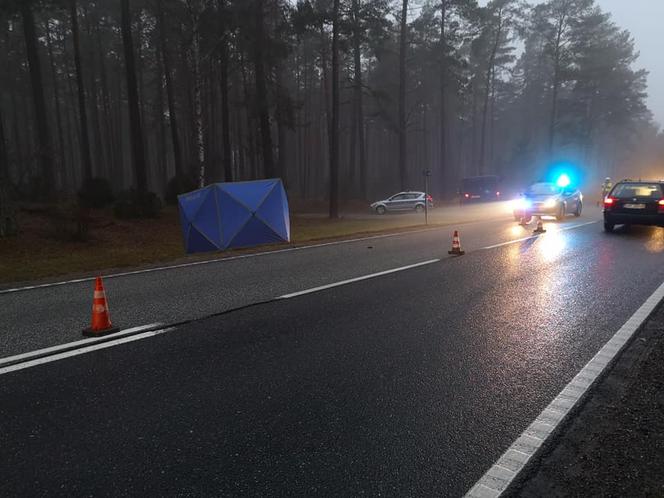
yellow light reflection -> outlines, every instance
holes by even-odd
[[[555,229],[550,230],[547,226],[547,234],[546,234],[538,239],[538,251],[545,262],[553,262],[562,254],[566,247],[566,239],[559,230]]]
[[[653,231],[652,235],[646,244],[645,247],[648,252],[655,253],[660,253],[664,252],[664,229],[658,229]]]
[[[509,230],[510,234],[515,237],[522,237],[526,236],[527,232],[522,226],[518,225],[513,225]]]

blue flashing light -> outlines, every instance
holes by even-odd
[[[567,187],[571,184],[571,180],[569,176],[567,174],[563,174],[558,177],[556,184],[557,186],[563,188]]]

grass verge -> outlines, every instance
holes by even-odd
[[[90,238],[87,242],[74,242],[58,236],[57,228],[48,217],[38,213],[20,213],[20,236],[0,240],[0,284],[34,281],[67,275],[76,276],[117,269],[146,266],[157,264],[192,261],[217,257],[286,247],[287,244],[190,256],[184,254],[181,231],[176,208],[167,208],[159,219],[153,220],[121,221],[113,219],[107,212],[94,212]],[[303,216],[293,215],[291,219],[292,244],[347,238],[354,236],[412,230],[423,226],[422,219],[411,216],[392,216],[331,220],[321,216]]]

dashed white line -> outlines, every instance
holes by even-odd
[[[410,265],[388,270],[375,273],[341,281],[304,290],[280,296],[276,299],[288,299],[325,290],[328,289],[366,280],[403,271],[437,263],[441,261],[440,259],[434,259]]]
[[[464,495],[469,498],[496,498],[502,495],[579,402],[602,374],[627,345],[634,335],[664,299],[664,282],[585,366],[548,406],[542,412],[474,486]]]

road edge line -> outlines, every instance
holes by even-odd
[[[163,328],[134,334],[87,346],[86,347],[73,349],[56,354],[44,356],[27,361],[17,363],[0,368],[0,376],[6,374],[49,363],[99,350],[104,349],[158,335],[171,331],[174,327]]]
[[[514,482],[520,474],[530,463],[575,408],[608,369],[613,364],[664,299],[664,283],[663,282],[642,305],[551,402],[464,496],[468,498],[496,498],[501,496]]]
[[[90,345],[112,341],[118,338],[164,327],[165,324],[157,322],[151,324],[143,325],[121,330],[118,332],[106,336],[89,338],[36,350],[18,354],[7,357],[0,358],[0,368],[10,365],[20,363],[38,358],[40,358]]]

